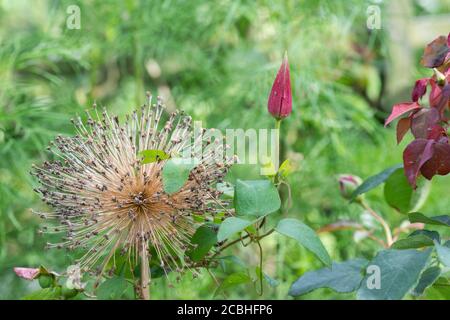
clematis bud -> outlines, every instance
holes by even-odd
[[[282,119],[290,115],[292,111],[292,96],[290,80],[290,76],[289,65],[287,55],[286,53],[284,58],[275,80],[272,86],[268,101],[268,110],[271,114],[271,115],[277,119]]]
[[[350,200],[353,193],[362,182],[362,179],[357,176],[352,175],[348,174],[342,174],[344,175],[340,175],[338,180],[339,182],[339,186],[341,195],[346,199]]]

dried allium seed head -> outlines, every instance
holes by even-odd
[[[233,160],[228,158],[224,164],[217,165],[213,156],[215,151],[223,146],[207,146],[208,135],[203,137],[203,154],[199,164],[192,171],[189,179],[179,192],[170,195],[164,192],[161,175],[165,160],[142,165],[138,155],[140,151],[153,149],[162,150],[169,155],[183,154],[192,144],[191,118],[177,113],[171,114],[164,125],[158,126],[164,108],[160,98],[156,105],[151,105],[151,96],[140,111],[128,116],[125,124],[120,124],[118,118],[104,111],[100,117],[94,108],[95,118],[89,114],[86,125],[79,118],[73,121],[78,133],[73,137],[57,136],[50,149],[61,161],[47,161],[40,167],[34,166],[32,171],[42,186],[34,190],[41,195],[43,201],[54,209],[53,213],[36,213],[42,218],[59,220],[59,226],[43,226],[42,231],[46,233],[65,233],[60,243],[48,244],[49,248],[66,248],[70,250],[80,248],[86,250],[79,262],[82,270],[90,270],[99,265],[101,273],[116,251],[129,255],[130,261],[136,265],[142,250],[154,249],[161,264],[164,268],[176,269],[183,266],[182,258],[196,226],[191,213],[209,216],[223,210],[228,204],[219,198],[220,193],[211,188],[215,182],[222,179]]]

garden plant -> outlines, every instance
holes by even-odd
[[[301,299],[411,300],[450,299],[450,220],[448,193],[450,166],[449,116],[450,112],[450,35],[448,25],[436,23],[447,2],[436,1],[435,7],[420,1],[405,0],[410,10],[403,10],[400,18],[393,14],[396,4],[370,1],[320,2],[301,0],[276,3],[219,1],[127,1],[113,6],[97,0],[78,3],[44,1],[23,15],[25,3],[0,3],[0,245],[0,299],[44,300]],[[441,26],[420,33],[424,25]]]

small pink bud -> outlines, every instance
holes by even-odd
[[[292,96],[290,80],[290,76],[289,65],[287,55],[286,53],[283,61],[279,69],[271,90],[268,101],[268,110],[272,116],[278,119],[282,119],[290,115],[292,111]]]
[[[344,174],[339,176],[339,186],[341,195],[346,199],[351,199],[353,193],[362,182],[361,178],[360,177],[348,174]]]
[[[29,268],[19,267],[15,267],[14,270],[17,276],[28,280],[32,280],[36,278],[39,274],[40,269],[38,268]]]

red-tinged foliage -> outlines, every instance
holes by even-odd
[[[442,143],[435,142],[433,145],[433,154],[432,158],[425,163],[421,168],[421,172],[424,177],[431,180],[433,176],[437,174],[442,175],[447,175],[450,171],[450,145],[447,143]]]
[[[450,109],[450,34],[446,37],[442,35],[426,46],[421,63],[426,67],[435,68],[433,76],[429,78],[423,78],[416,81],[411,95],[412,101],[394,105],[391,113],[386,121],[386,125],[395,119],[403,115],[409,116],[399,120],[397,127],[397,142],[399,143],[410,129],[415,139],[406,148],[403,154],[404,170],[410,184],[415,188],[418,175],[422,174],[425,178],[430,179],[436,175],[446,175],[450,173],[450,147],[448,133],[449,121],[446,114]],[[428,84],[431,88],[428,101],[429,107],[421,106],[418,101],[426,94]]]
[[[429,43],[425,49],[421,62],[422,65],[429,68],[439,67],[443,64],[449,52],[448,38],[444,36],[441,36]]]
[[[433,154],[433,144],[436,143],[432,140],[422,139],[416,139],[408,145],[403,154],[404,167],[405,173],[410,184],[415,188],[416,186],[416,180],[421,168],[428,160],[432,158]]]
[[[290,78],[289,64],[288,59],[286,54],[276,76],[276,78],[272,86],[268,101],[268,110],[272,116],[278,119],[282,119],[290,115],[292,111],[292,96]]]
[[[431,78],[424,78],[416,81],[415,85],[412,92],[412,101],[416,102],[426,93],[427,89],[427,85],[430,79]]]
[[[441,139],[445,139],[445,141],[447,137],[446,135],[446,131],[442,126],[438,125],[434,125],[428,133],[427,139],[431,139],[436,141],[438,142],[443,140]]]
[[[390,115],[386,120],[385,125],[386,126],[391,122],[397,118],[411,111],[416,110],[421,108],[419,104],[416,102],[408,102],[406,103],[402,103],[394,105],[392,111]]]
[[[411,117],[407,117],[399,120],[397,124],[397,144],[399,144],[402,140],[403,138],[410,128],[411,124]]]
[[[426,139],[431,128],[437,124],[440,120],[438,111],[433,108],[425,108],[412,115],[411,127],[411,131],[415,138],[422,138]]]

